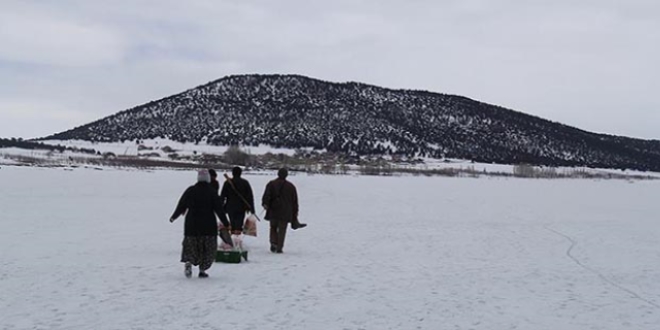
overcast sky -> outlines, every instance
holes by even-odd
[[[357,81],[393,88],[409,88],[457,94],[597,132],[645,138],[660,139],[660,1],[648,0],[347,0],[261,0],[143,0],[40,0],[0,0],[0,137],[40,137],[78,126],[151,100],[162,98],[231,74],[262,73],[300,74],[336,82]]]

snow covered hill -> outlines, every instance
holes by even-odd
[[[50,136],[45,139],[66,140],[74,139],[107,142],[161,138],[184,142],[250,146],[269,145],[278,148],[313,148],[356,155],[376,155],[399,154],[413,157],[456,158],[485,163],[517,164],[522,163],[553,166],[577,166],[660,171],[660,141],[636,139],[592,133],[518,112],[457,96],[410,90],[394,90],[357,83],[332,83],[295,75],[242,75],[226,77],[170,97],[148,103],[71,130]]]

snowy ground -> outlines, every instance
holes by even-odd
[[[660,322],[660,205],[657,201],[659,181],[479,179],[455,178],[320,176],[297,175],[290,179],[298,186],[301,202],[301,219],[310,227],[289,233],[284,255],[268,253],[267,225],[259,222],[259,238],[245,240],[251,246],[250,263],[213,265],[208,279],[185,279],[179,259],[183,220],[172,224],[167,221],[181,192],[195,180],[191,171],[159,171],[151,172],[80,169],[71,170],[4,166],[0,167],[0,329],[486,329],[657,329]],[[270,176],[247,175],[258,197]]]

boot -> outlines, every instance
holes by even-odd
[[[192,266],[190,262],[186,262],[185,265],[184,269],[184,273],[187,278],[190,278],[192,275]]]
[[[291,223],[291,227],[293,230],[297,230],[297,229],[306,227],[308,225],[305,223],[300,223],[296,217],[295,219],[293,219]]]

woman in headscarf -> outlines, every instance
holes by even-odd
[[[182,245],[182,251],[181,262],[185,263],[185,276],[189,278],[192,276],[192,266],[199,266],[199,277],[204,278],[208,277],[207,271],[214,262],[217,249],[217,243],[218,227],[216,214],[225,227],[229,226],[222,204],[216,190],[210,184],[210,175],[208,170],[199,170],[197,177],[197,183],[185,190],[169,222],[175,221],[180,215],[185,214],[184,239]]]

